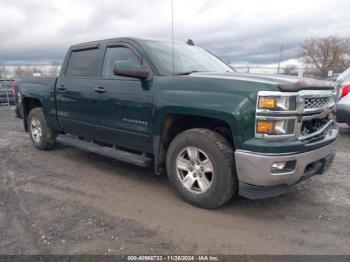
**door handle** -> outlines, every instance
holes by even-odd
[[[94,89],[94,92],[99,93],[104,93],[108,91],[103,87],[98,87]]]
[[[61,91],[65,91],[66,89],[67,88],[63,85],[61,85],[58,87],[56,88]]]

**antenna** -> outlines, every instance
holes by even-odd
[[[189,40],[185,43],[191,46],[195,46],[195,45],[192,39],[187,39]]]
[[[281,44],[279,59],[278,65],[277,74],[279,74],[280,68],[280,66],[282,55],[283,50],[284,46],[282,45]]]
[[[175,73],[175,69],[174,54],[174,13],[173,0],[171,0],[171,24],[172,30],[171,28],[172,36],[172,65],[173,77]]]

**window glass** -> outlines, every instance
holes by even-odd
[[[92,49],[75,51],[72,52],[68,63],[66,75],[70,77],[91,77],[96,76],[94,69],[97,62],[97,58],[98,50],[96,47],[96,49]]]
[[[127,62],[130,68],[134,67],[135,68],[139,68],[140,66],[140,62],[138,58],[129,48],[123,47],[108,47],[106,51],[103,67],[103,71],[102,73],[103,77],[107,78],[116,77],[113,73],[113,66],[115,62]]]

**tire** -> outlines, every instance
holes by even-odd
[[[49,127],[47,123],[43,113],[42,108],[35,108],[30,111],[28,118],[28,129],[32,143],[37,149],[44,150],[48,150],[53,148],[56,142],[57,133]]]
[[[348,127],[350,127],[350,123],[347,123]]]
[[[169,147],[166,158],[167,173],[170,183],[183,200],[201,208],[213,209],[222,205],[231,199],[238,191],[238,181],[234,164],[234,154],[233,149],[229,142],[219,134],[207,129],[191,129],[181,133],[174,138]],[[196,156],[199,160],[194,166],[191,160],[196,159]]]

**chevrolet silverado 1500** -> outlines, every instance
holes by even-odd
[[[288,191],[291,186],[314,175],[325,173],[334,158],[338,130],[333,122],[333,110],[335,102],[335,91],[333,85],[327,82],[295,77],[276,75],[242,74],[236,73],[222,61],[199,47],[175,41],[131,38],[117,38],[74,45],[67,52],[59,77],[26,77],[16,83],[16,110],[35,147],[44,150],[51,149],[58,142],[142,166],[154,164],[155,174],[167,173],[170,183],[183,199],[195,205],[206,208],[216,208],[238,194],[253,199],[276,196]]]

